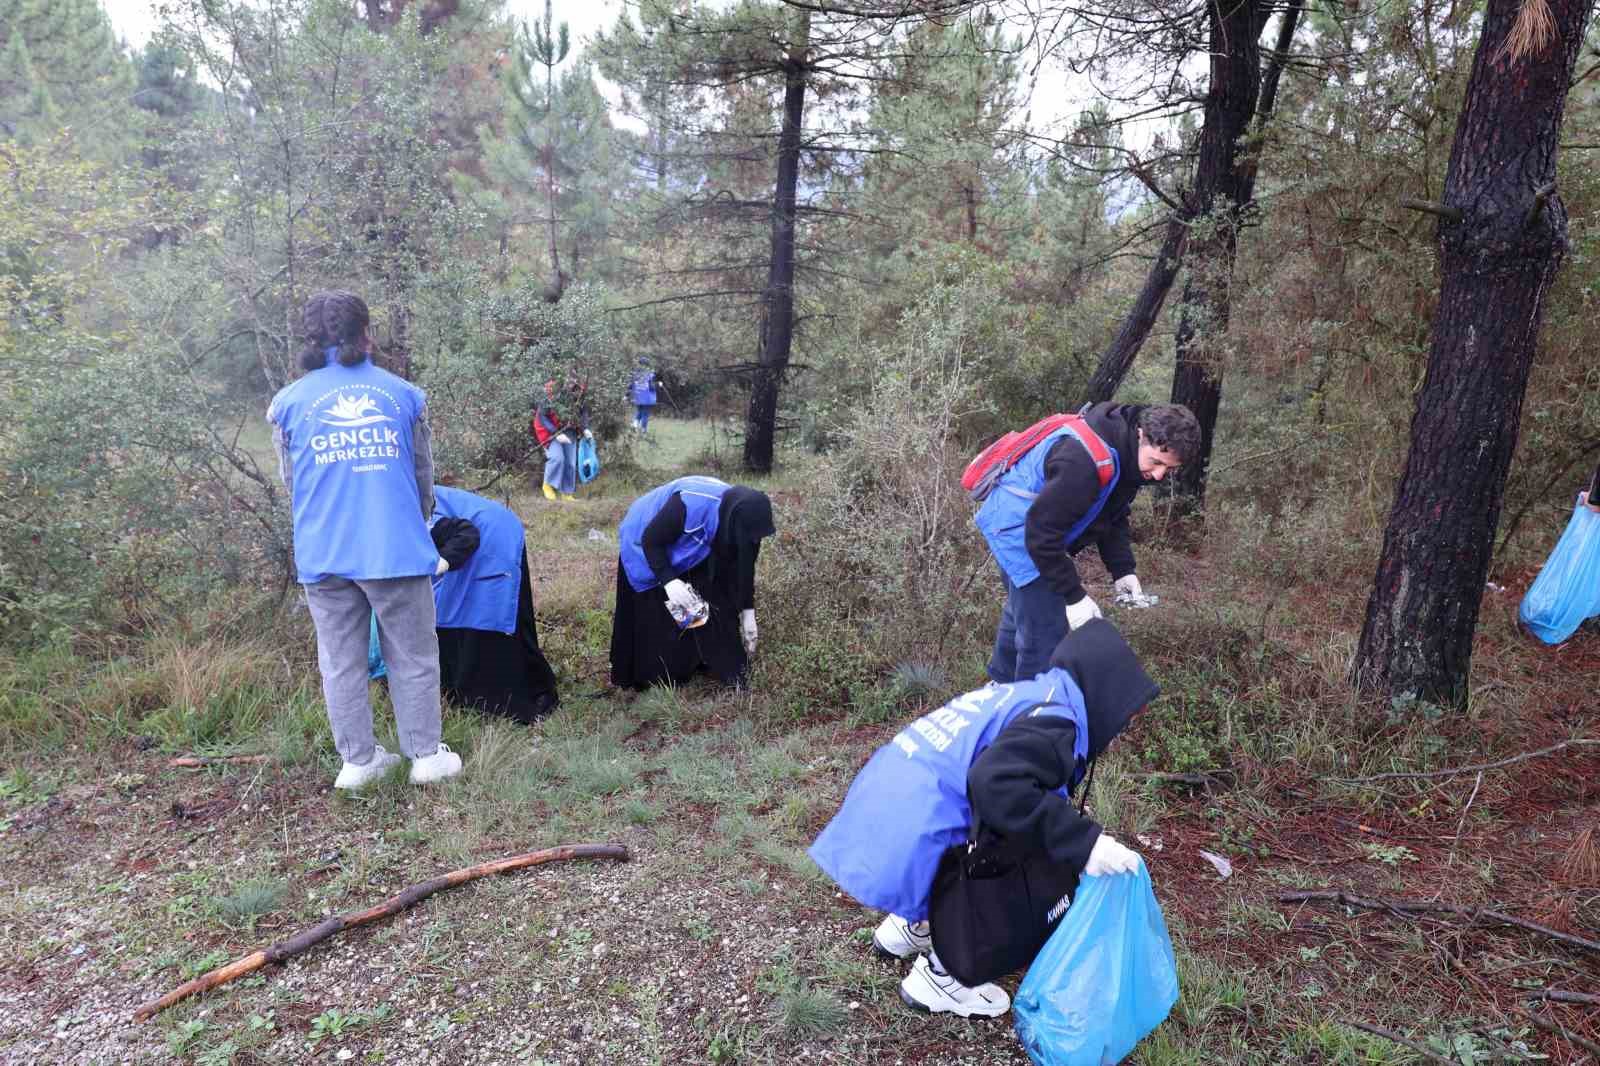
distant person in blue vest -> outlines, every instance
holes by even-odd
[[[1057,862],[1081,868],[1080,877],[1135,872],[1141,859],[1077,809],[1070,799],[1092,761],[1160,691],[1116,629],[1104,619],[1091,621],[1066,635],[1036,679],[993,685],[959,696],[905,728],[871,757],[852,783],[840,810],[808,850],[811,857],[841,888],[860,903],[889,912],[874,932],[874,944],[881,954],[917,960],[900,987],[902,1001],[919,1010],[994,1017],[1010,1009],[1009,996],[995,984],[966,987],[945,971],[934,949],[928,908],[935,874],[945,849],[966,842],[974,817],[1009,841],[1025,841]]]
[[[330,291],[313,294],[304,308],[302,329],[308,345],[300,359],[307,374],[278,392],[268,409],[281,475],[292,499],[294,558],[317,634],[319,663],[330,726],[343,764],[335,788],[357,789],[382,775],[401,758],[376,744],[368,692],[367,652],[370,616],[379,618],[401,753],[411,760],[410,781],[423,784],[459,774],[462,759],[441,742],[438,646],[431,578],[448,566],[434,546],[425,521],[434,509],[431,443],[424,392],[372,363],[368,306],[352,292]]]
[[[1166,404],[1147,406],[1099,403],[1083,412],[1090,428],[1108,448],[1116,462],[1116,478],[1103,492],[1091,450],[1066,427],[1046,437],[1007,472],[979,509],[975,520],[1001,570],[1006,597],[987,674],[998,683],[1030,678],[1042,670],[1063,634],[1102,614],[1083,587],[1073,557],[1089,544],[1096,546],[1113,579],[1116,603],[1140,608],[1151,604],[1137,577],[1128,521],[1133,499],[1143,485],[1159,481],[1198,454],[1200,426],[1186,406]]]
[[[629,386],[629,397],[636,409],[636,415],[633,421],[633,428],[641,433],[647,432],[649,419],[653,408],[657,403],[657,383],[655,371],[651,368],[648,358],[640,356]]]
[[[575,500],[578,455],[577,436],[592,439],[592,433],[588,428],[588,408],[583,402],[583,386],[569,383],[565,389],[566,397],[558,406],[557,397],[557,383],[553,380],[545,382],[542,399],[537,403],[531,425],[532,433],[547,456],[543,471],[542,491],[547,500]]]
[[[708,477],[693,476],[676,479],[639,497],[629,508],[619,528],[619,565],[611,647],[612,683],[640,690],[655,684],[685,682],[702,669],[726,684],[741,685],[759,636],[755,612],[755,572],[761,541],[775,532],[771,502],[763,492]]]
[[[558,705],[555,675],[539,647],[523,525],[515,513],[501,504],[458,488],[435,486],[436,506],[430,530],[433,542],[450,569],[434,581],[442,696],[455,704],[504,716],[528,725]],[[376,678],[384,671],[378,625],[374,617],[368,671]]]

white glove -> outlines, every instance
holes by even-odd
[[[1144,595],[1137,575],[1130,574],[1114,581],[1115,602],[1119,605],[1140,608],[1153,606],[1158,602],[1157,597]]]
[[[678,579],[674,579],[667,582],[663,587],[668,601],[686,612],[692,613],[698,607],[700,599],[694,589],[687,583]]]
[[[593,435],[591,430],[585,429],[583,432],[583,438],[593,440]]]
[[[441,575],[450,569],[450,565],[447,560],[442,557],[438,561],[435,571],[435,576]]]
[[[758,630],[754,609],[744,609],[740,615],[740,623],[744,648],[747,654],[753,656],[757,648]]]
[[[1086,595],[1075,604],[1068,604],[1065,609],[1069,629],[1074,630],[1093,618],[1101,618],[1102,614],[1098,606],[1092,598]]]
[[[1100,876],[1136,872],[1142,860],[1138,854],[1121,844],[1107,833],[1102,832],[1093,846],[1084,869],[1085,876]]]
[[[556,434],[555,441],[563,445],[570,445],[572,441],[565,432]]]

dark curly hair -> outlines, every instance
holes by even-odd
[[[357,345],[370,323],[369,309],[363,300],[353,293],[340,290],[329,290],[316,292],[308,299],[303,310],[301,332],[307,344],[299,359],[306,371],[320,369],[327,364],[326,348],[338,345],[337,359],[343,366],[356,366],[367,356]]]
[[[1191,463],[1200,450],[1201,433],[1196,417],[1185,405],[1157,404],[1144,408],[1139,417],[1138,424],[1148,443],[1175,453],[1181,463]]]

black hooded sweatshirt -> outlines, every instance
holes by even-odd
[[[1098,824],[1081,814],[1071,801],[1054,791],[1071,780],[1074,767],[1075,726],[1070,718],[1051,715],[1021,717],[1007,726],[970,767],[967,779],[969,801],[976,819],[1006,838],[1027,841],[1056,861],[1082,868],[1102,830]],[[1088,758],[1092,763],[1138,711],[1159,694],[1159,687],[1145,672],[1131,648],[1112,624],[1097,618],[1070,632],[1052,653],[1051,666],[1065,669],[1075,680],[1084,696],[1088,729]]]
[[[1093,405],[1084,416],[1093,430],[1119,455],[1119,474],[1104,508],[1084,532],[1063,552],[1064,535],[1081,519],[1101,491],[1097,471],[1087,450],[1076,439],[1065,437],[1053,445],[1044,463],[1045,483],[1028,511],[1024,528],[1026,550],[1048,586],[1074,605],[1085,595],[1072,555],[1093,543],[1114,580],[1136,572],[1128,520],[1133,499],[1144,482],[1138,463],[1138,422],[1143,406],[1103,403]]]

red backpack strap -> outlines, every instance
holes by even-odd
[[[1089,453],[1095,464],[1100,485],[1103,489],[1115,475],[1116,465],[1106,444],[1081,415],[1069,416],[1066,423],[1072,430]]]

